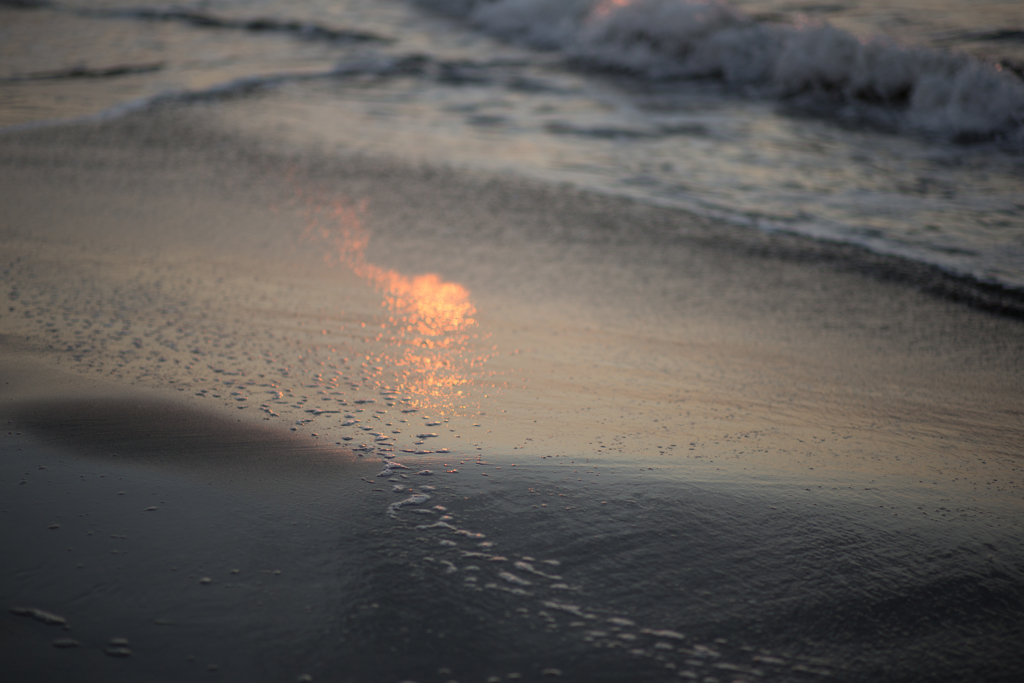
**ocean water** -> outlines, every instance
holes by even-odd
[[[791,232],[846,242],[938,266],[947,271],[1014,289],[1024,288],[1024,219],[1021,200],[1024,129],[1024,13],[1015,2],[787,3],[619,2],[506,0],[499,2],[427,0],[418,3],[357,1],[141,3],[111,2],[9,3],[2,7],[0,69],[3,124],[13,125],[121,110],[158,98],[262,86],[269,104],[343,147],[556,180],[720,218],[747,229]]]
[[[82,647],[56,653],[49,637],[13,630],[7,669],[16,678],[143,680],[541,681],[1019,681],[1024,597],[1019,395],[1020,347],[1005,333],[1016,321],[951,315],[945,303],[836,271],[835,288],[862,286],[898,316],[852,323],[798,306],[822,280],[788,271],[770,284],[790,299],[758,298],[758,258],[689,257],[653,205],[691,212],[712,238],[772,230],[852,243],[1016,290],[1024,287],[1022,11],[1012,3],[740,3],[521,1],[275,1],[162,5],[114,1],[0,4],[0,114],[2,118],[4,338],[62,370],[134,390],[172,392],[224,419],[239,413],[279,429],[274,439],[250,426],[205,425],[195,414],[104,397],[15,406],[0,468],[4,513],[32,523],[4,524],[3,600],[62,614]],[[128,636],[134,655],[124,661],[101,655],[111,637]],[[941,401],[950,382],[965,396],[954,412]],[[777,319],[746,325],[755,307],[770,307]],[[266,453],[305,463],[275,470]]]

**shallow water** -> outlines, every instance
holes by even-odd
[[[1018,289],[1024,285],[1024,215],[1019,198],[1022,180],[1019,140],[1024,109],[1019,32],[1024,18],[1015,2],[902,3],[896,8],[858,1],[810,6],[765,2],[741,3],[732,8],[686,3],[553,3],[513,0],[476,6],[473,2],[373,3],[352,1],[288,3],[218,2],[167,10],[157,3],[76,2],[35,9],[3,8],[1,115],[7,125],[90,114],[189,92],[270,90],[270,101],[239,105],[248,112],[268,109],[265,125],[298,127],[307,144],[325,144],[473,168],[496,169],[581,186],[726,219],[743,228],[786,231],[853,243]]]
[[[858,275],[719,246],[729,226],[521,180],[303,150],[285,133],[269,151],[267,139],[223,130],[239,110],[218,102],[140,114],[101,125],[20,133],[5,140],[5,284],[4,455],[5,546],[1,599],[65,616],[80,647],[54,651],[52,640],[67,633],[23,616],[5,614],[14,671],[57,680],[74,670],[102,680],[175,679],[200,674],[235,679],[448,680],[880,680],[1014,680],[1023,667],[1017,646],[1022,599],[1019,324]],[[102,653],[114,637],[128,638],[133,655],[123,660]],[[146,404],[139,396],[188,406],[198,417]]]
[[[807,8],[772,2],[737,3],[758,36],[825,36],[821,61],[852,43],[814,24],[822,18],[868,45],[877,33],[975,69],[1005,97],[972,129],[967,105],[923,124],[905,106],[817,90],[781,94],[772,82],[677,77],[690,66],[645,39],[600,45],[576,25],[536,19],[593,3],[500,2],[468,15],[466,3],[332,2],[215,2],[169,10],[158,4],[88,1],[32,9],[0,5],[0,121],[10,126],[109,112],[107,123],[6,132],[2,139],[3,422],[3,546],[0,602],[60,613],[71,631],[8,612],[0,618],[9,672],[32,679],[177,680],[203,675],[238,680],[465,681],[564,680],[843,681],[1020,679],[1023,590],[1020,325],[864,276],[823,247],[823,266],[795,245],[756,232],[792,232],[860,244],[1016,288],[1024,285],[1024,230],[1016,91],[1021,14],[1015,3],[837,3]],[[105,656],[111,638],[128,638],[131,658]],[[57,637],[75,637],[80,647],[54,650]],[[629,14],[654,3],[612,3]],[[951,49],[983,61],[957,62]]]
[[[47,680],[73,674],[112,680],[180,680],[181,676],[214,675],[232,680],[277,680],[307,675],[316,680],[670,680],[870,680],[913,674],[923,680],[950,680],[966,674],[977,680],[1010,680],[1019,662],[1013,657],[1020,549],[997,520],[941,506],[916,494],[900,500],[888,486],[883,506],[844,485],[810,490],[770,480],[742,485],[702,481],[698,472],[654,482],[617,469],[593,468],[590,475],[606,478],[597,497],[564,480],[565,466],[530,466],[516,474],[491,477],[478,483],[432,477],[430,499],[389,519],[383,509],[401,496],[374,485],[372,461],[345,464],[350,477],[289,478],[251,498],[224,479],[216,486],[103,458],[86,461],[60,448],[60,434],[46,432],[46,447],[20,436],[5,441],[31,452],[31,472],[17,472],[26,462],[4,457],[6,514],[18,524],[8,527],[3,565],[6,603],[45,605],[67,620],[70,631],[6,619],[22,651],[6,660],[9,673]],[[102,656],[112,637],[126,638],[133,655],[125,660]],[[54,654],[47,635],[74,637],[80,646]]]

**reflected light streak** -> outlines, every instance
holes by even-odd
[[[631,5],[636,0],[604,0],[593,7],[586,20],[591,21],[605,18],[618,9]]]
[[[392,389],[417,394],[433,408],[443,412],[456,410],[463,394],[460,388],[471,382],[471,376],[490,356],[475,354],[469,342],[477,336],[469,333],[477,324],[474,318],[476,311],[467,289],[458,283],[444,281],[436,274],[410,276],[369,263],[364,255],[371,236],[361,220],[367,209],[365,202],[350,204],[336,200],[329,203],[305,201],[306,224],[303,239],[331,245],[324,258],[330,263],[342,265],[383,293],[382,307],[388,309],[387,321],[375,339],[397,349],[392,357],[377,357],[397,372],[399,385]]]
[[[633,5],[639,4],[643,0],[604,0],[595,5],[586,16],[585,22],[590,23],[606,19],[616,12]],[[711,0],[687,0],[687,4],[699,4],[704,5],[711,4]]]

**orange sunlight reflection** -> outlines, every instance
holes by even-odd
[[[638,4],[640,0],[604,0],[594,5],[587,15],[585,21],[592,22],[607,18],[614,13],[627,7]],[[690,0],[690,3],[697,4],[710,4],[710,0]]]
[[[381,333],[372,339],[393,349],[392,354],[380,348],[370,349],[374,360],[396,374],[396,384],[387,388],[394,391],[414,394],[418,403],[444,413],[455,412],[465,408],[468,397],[463,389],[491,354],[474,348],[471,342],[480,336],[471,332],[476,327],[475,310],[468,289],[457,283],[444,281],[436,274],[410,276],[366,262],[365,253],[371,236],[361,220],[367,209],[365,202],[350,204],[336,200],[328,203],[305,201],[306,228],[302,238],[330,245],[324,256],[328,262],[344,265],[384,294],[382,307],[387,309],[386,322],[380,324]]]
[[[588,20],[593,20],[605,18],[618,8],[624,7],[633,4],[634,0],[604,0],[593,7],[588,16]]]

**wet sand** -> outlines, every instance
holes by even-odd
[[[3,605],[36,607],[66,617],[71,630],[7,612],[2,618],[4,658],[18,679],[180,679],[201,673],[233,680],[473,680],[558,669],[567,680],[679,680],[680,672],[778,680],[814,679],[821,670],[841,679],[1014,680],[1024,668],[1018,648],[1024,593],[1021,445],[1024,441],[1024,336],[1016,297],[851,248],[738,230],[676,212],[509,178],[367,157],[329,157],[292,140],[238,136],[214,105],[152,111],[115,121],[17,133],[0,139],[4,306],[2,317],[4,521]],[[103,654],[116,636],[130,640],[130,658]],[[430,502],[387,510],[428,485]],[[381,478],[382,454],[411,468]],[[56,649],[52,640],[67,636],[82,646]],[[451,514],[451,527],[419,528]]]
[[[145,396],[123,394],[115,398],[87,394],[19,405],[13,415],[6,408],[3,468],[4,531],[2,647],[7,680],[186,680],[223,671],[234,680],[240,677],[295,680],[306,663],[296,643],[316,641],[326,612],[357,599],[360,592],[349,587],[359,574],[350,568],[355,559],[335,548],[374,533],[372,525],[338,524],[335,520],[359,518],[371,492],[358,489],[359,475],[374,476],[374,467],[292,442],[261,429]],[[65,623],[51,624],[10,612],[9,608],[43,607]]]

